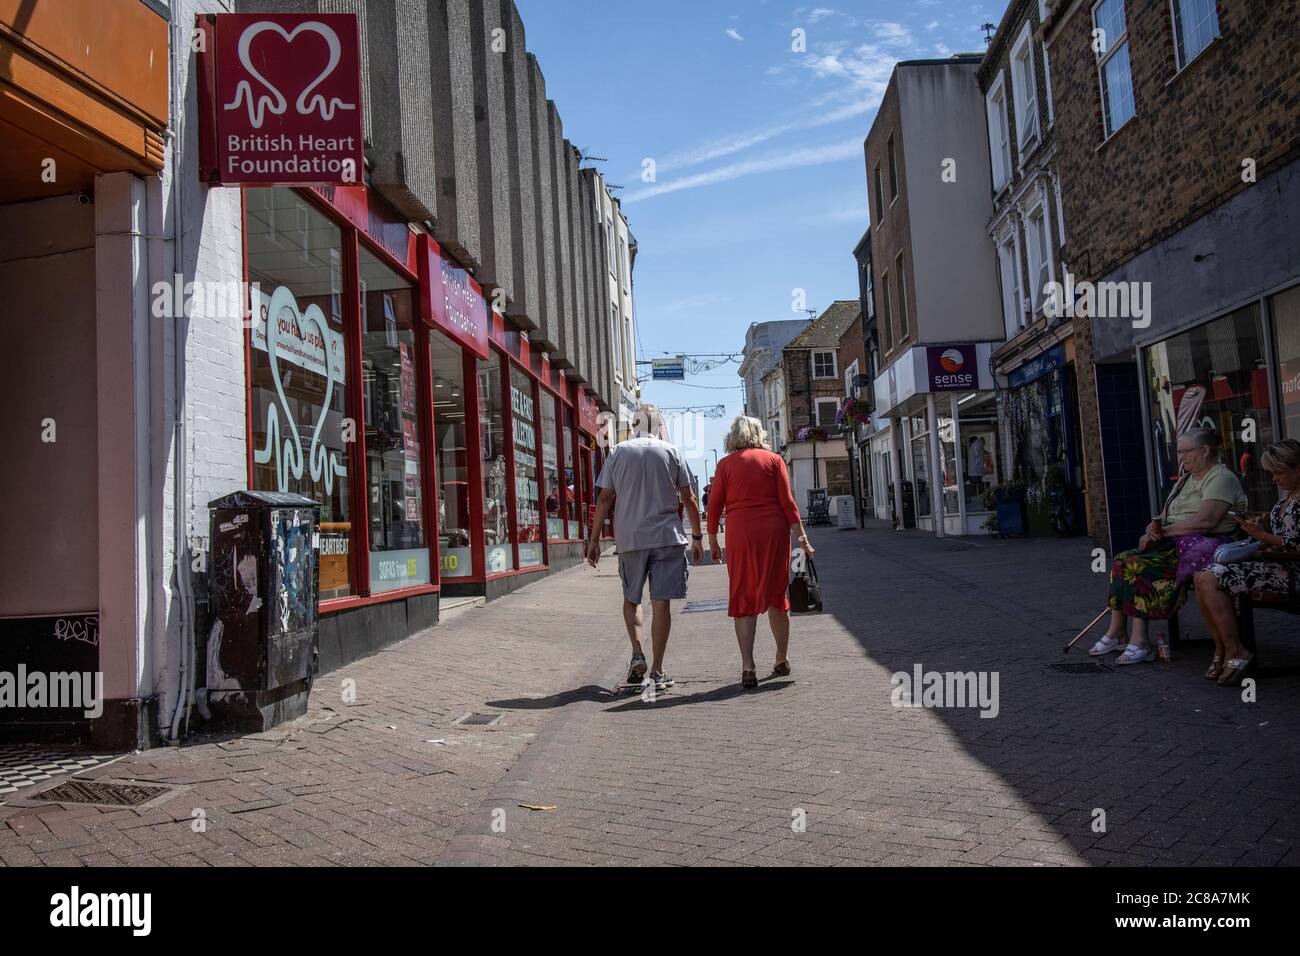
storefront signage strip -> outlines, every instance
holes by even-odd
[[[447,258],[432,237],[423,234],[420,238],[420,256],[421,298],[425,319],[484,359],[489,358],[489,311],[480,286],[470,275]]]

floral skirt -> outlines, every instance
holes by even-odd
[[[1157,620],[1170,618],[1186,600],[1186,589],[1177,585],[1178,550],[1171,547],[1154,551],[1129,550],[1117,554],[1112,563],[1108,608],[1122,612],[1126,617]]]
[[[1127,617],[1155,620],[1167,619],[1179,610],[1187,599],[1187,586],[1193,575],[1211,564],[1215,549],[1227,540],[1223,537],[1207,535],[1188,535],[1172,540],[1166,539],[1166,544],[1158,549],[1149,551],[1131,550],[1117,554],[1112,564],[1108,605],[1111,610],[1119,610]]]

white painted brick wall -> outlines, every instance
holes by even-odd
[[[181,647],[180,622],[175,571],[175,521],[183,521],[192,552],[208,548],[208,501],[247,485],[244,342],[244,330],[238,318],[216,317],[198,310],[189,318],[185,352],[186,475],[189,487],[183,514],[175,513],[175,464],[173,431],[155,437],[167,454],[166,479],[162,495],[163,525],[159,573],[162,579],[167,623],[164,646],[156,649],[155,683],[160,699],[160,720],[168,725],[174,708]],[[179,225],[184,281],[223,283],[244,281],[240,192],[237,188],[208,188],[199,181],[198,160],[197,75],[192,71],[197,59],[187,47],[173,48],[184,98],[177,140],[170,145],[162,178],[166,228],[169,240]],[[233,12],[234,0],[179,0],[174,15],[187,41],[199,12]],[[175,320],[158,319],[165,327],[164,363],[168,370],[165,392],[166,419],[170,426],[176,409]],[[171,176],[180,175],[182,209],[175,223]],[[169,276],[174,264],[173,243],[167,242],[165,270]],[[190,575],[196,592],[204,589],[203,575]]]

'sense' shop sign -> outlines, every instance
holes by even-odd
[[[201,172],[204,180],[212,184],[297,185],[355,184],[361,181],[364,161],[359,33],[355,14],[217,14],[199,18],[204,44],[200,57]]]

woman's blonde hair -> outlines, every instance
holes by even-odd
[[[1284,439],[1270,445],[1261,456],[1261,466],[1271,472],[1281,468],[1295,468],[1300,466],[1300,442],[1295,439]]]
[[[724,442],[725,452],[730,453],[749,448],[759,448],[770,449],[769,436],[758,419],[742,415],[736,417]]]

